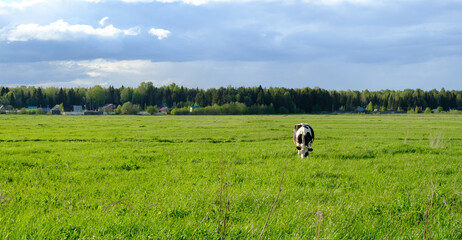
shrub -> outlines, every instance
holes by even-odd
[[[275,112],[274,106],[272,104],[268,106],[266,105],[254,105],[247,107],[244,103],[236,102],[231,102],[233,103],[228,103],[220,106],[216,104],[202,108],[196,109],[190,113],[189,107],[177,108],[173,109],[171,114],[178,115],[186,115],[190,114],[195,115],[229,115],[252,114],[274,114]],[[282,107],[278,110],[283,111],[279,113],[290,113],[285,107]]]
[[[34,110],[35,114],[46,114],[46,111],[41,108],[36,109]]]
[[[222,113],[225,114],[230,115],[243,114],[246,112],[247,108],[245,104],[243,103],[236,102],[232,103],[224,104],[222,107]]]
[[[131,102],[126,102],[121,106],[119,105],[116,110],[117,113],[127,115],[134,115],[138,113],[141,109],[139,105],[132,104]]]
[[[150,114],[151,115],[152,115],[158,112],[158,110],[157,105],[153,106],[148,106],[146,110],[146,112]]]
[[[431,107],[428,107],[426,108],[424,113],[428,114],[433,113],[431,109],[429,108]]]
[[[174,115],[186,115],[190,114],[189,109],[188,107],[184,107],[182,108],[176,108],[171,111],[171,114]]]
[[[27,108],[21,108],[19,111],[20,114],[28,114],[29,112]]]

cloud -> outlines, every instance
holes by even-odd
[[[177,2],[196,6],[213,3],[238,3],[259,2],[276,2],[279,0],[120,0],[120,1],[128,3],[149,3],[153,2],[168,3],[175,3]]]
[[[169,69],[169,63],[165,63],[153,62],[149,60],[119,60],[97,59],[92,60],[55,62],[54,65],[63,67],[63,70],[70,73],[77,72],[85,72],[87,76],[83,77],[79,76],[77,80],[85,82],[92,82],[104,86],[101,84],[110,82],[110,85],[118,86],[119,87],[123,85],[133,87],[137,86],[142,82],[152,82],[159,85],[167,85],[174,82],[163,72]]]
[[[101,26],[104,26],[106,21],[110,18],[106,16],[107,17],[102,18],[99,22],[100,27]]]
[[[380,0],[303,0],[302,2],[314,4],[325,5],[329,5],[334,6],[332,5],[346,4],[365,5],[377,4],[381,2]]]
[[[46,87],[44,88],[51,87],[64,87],[68,88],[75,87],[87,87],[85,88],[96,86],[94,85],[99,85],[103,86],[102,83],[96,82],[86,79],[74,79],[76,80],[68,81],[52,81],[44,82],[36,84],[26,85],[27,86]]]
[[[176,2],[193,5],[197,6],[206,4],[215,3],[247,3],[254,2],[258,3],[281,2],[285,2],[280,0],[119,0],[127,3],[150,3],[154,2],[167,3],[176,3]],[[303,3],[307,3],[321,5],[328,5],[351,4],[355,4],[365,5],[378,4],[381,0],[299,0]],[[102,0],[86,0],[89,1],[96,1],[100,2]],[[295,2],[297,1],[287,1],[287,3]]]
[[[170,84],[174,82],[185,87],[214,88],[231,85],[237,87],[242,86],[287,87],[294,88],[313,87],[318,86],[325,89],[346,90],[368,90],[420,88],[426,90],[445,88],[450,89],[460,89],[460,80],[462,57],[445,57],[419,63],[409,64],[396,64],[354,63],[339,59],[329,59],[313,62],[227,61],[154,62],[149,60],[117,60],[99,59],[80,61],[67,61],[24,63],[0,63],[0,71],[2,75],[1,85],[8,86],[29,85],[55,87],[90,87],[96,85],[112,85],[116,87],[125,86],[136,87],[142,82],[152,82],[157,86]]]
[[[101,59],[93,59],[95,60],[81,61],[71,61],[63,64],[72,67],[81,67],[88,70],[91,70],[93,76],[106,76],[110,73],[119,74],[132,74],[136,75],[141,73],[147,70],[152,62],[148,60],[121,60],[121,61]]]
[[[151,28],[149,31],[149,35],[150,34],[157,37],[160,41],[161,40],[168,37],[171,33],[170,31],[162,29]]]
[[[8,8],[13,9],[23,10],[26,8],[34,6],[40,4],[48,2],[51,2],[48,0],[32,0],[14,1],[11,2],[7,1],[6,2],[1,0],[0,1],[0,9]]]
[[[95,28],[89,25],[72,25],[61,19],[48,25],[30,24],[21,24],[13,28],[8,29],[7,27],[0,30],[0,40],[3,39],[12,42],[19,41],[40,40],[44,41],[51,40],[59,41],[80,39],[89,36],[93,36],[109,38],[113,38],[122,35],[134,36],[139,34],[139,28],[136,27],[128,29],[120,29],[116,28],[112,25],[109,25],[103,28]]]

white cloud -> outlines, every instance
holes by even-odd
[[[260,2],[290,2],[287,0],[119,0],[127,3],[149,3],[154,2],[169,3],[173,3],[178,2],[197,6],[212,3],[237,3]],[[304,3],[309,3],[323,5],[328,5],[349,4],[375,4],[383,0],[298,0]],[[86,0],[89,1],[102,1],[100,0]]]
[[[323,5],[329,5],[348,4],[355,4],[366,5],[375,4],[380,2],[380,0],[303,0],[303,2],[308,3],[318,4]]]
[[[68,66],[68,68],[73,68],[80,67],[86,70],[87,75],[94,77],[106,76],[109,74],[127,74],[138,75],[147,71],[148,71],[151,66],[152,62],[148,60],[122,60],[118,61],[114,60],[94,59],[95,60],[79,61],[61,62],[60,64],[63,66]]]
[[[123,2],[132,3],[136,3],[140,2],[143,3],[148,3],[156,1],[154,0],[120,0]]]
[[[150,81],[158,85],[167,85],[172,82],[189,87],[199,87],[203,88],[218,87],[230,85],[235,86],[256,86],[260,85],[268,87],[272,86],[293,87],[318,86],[327,89],[368,89],[372,90],[416,88],[428,89],[445,87],[449,89],[460,89],[459,81],[461,57],[450,57],[412,64],[358,64],[339,59],[327,59],[314,62],[260,62],[232,61],[228,62],[206,61],[178,62],[153,62],[149,60],[125,60],[121,61],[100,59],[74,62],[74,68],[96,73],[93,77],[86,80],[100,83],[110,81],[110,85],[119,86],[123,85],[136,87],[142,82]],[[348,79],[355,79],[356,83],[353,87]],[[445,69],[444,74],[439,70]]]
[[[129,3],[150,3],[154,2],[167,3],[181,3],[193,5],[197,6],[206,4],[215,3],[238,3],[259,2],[263,3],[268,2],[280,2],[284,3],[291,2],[298,2],[325,5],[352,4],[374,4],[379,3],[384,1],[382,0],[290,0],[292,1],[286,0],[74,0],[76,1],[80,1],[92,3],[99,3],[115,1],[119,1]],[[58,0],[28,0],[16,1],[9,3],[0,0],[0,9],[5,8],[24,9],[38,4],[45,3],[52,1],[60,1]]]
[[[104,75],[103,74],[99,72],[92,71],[90,72],[86,72],[87,75],[94,78],[96,77],[100,77]]]
[[[15,1],[9,2],[11,1],[4,1],[0,0],[0,9],[7,8],[14,9],[23,10],[26,8],[34,6],[40,4],[48,2],[50,2],[50,0],[31,0]]]
[[[80,71],[84,71],[88,77],[87,79],[78,78],[79,80],[89,82],[95,82],[103,86],[102,83],[105,83],[109,85],[119,86],[137,86],[142,82],[152,82],[156,84],[167,85],[174,81],[161,72],[169,68],[170,64],[166,63],[153,62],[149,60],[119,60],[93,59],[95,60],[77,61],[56,62],[57,65],[64,66],[68,71],[72,72],[77,70]]]
[[[178,2],[197,6],[210,3],[214,3],[225,2],[232,3],[253,2],[273,2],[278,0],[121,0],[122,2],[133,3],[147,3],[154,2],[169,3],[173,3]]]
[[[104,26],[106,21],[110,18],[106,16],[107,17],[102,18],[99,22],[100,27],[101,26]]]
[[[102,85],[97,82],[92,81],[87,79],[75,79],[75,80],[64,82],[66,81],[47,81],[40,83],[33,84],[29,84],[25,85],[27,86],[45,87],[43,88],[51,87],[64,87],[68,88],[77,87],[92,87],[96,85]],[[14,85],[11,86],[14,87]]]
[[[344,90],[348,89],[357,90],[367,89],[371,90],[417,88],[429,90],[435,88],[460,89],[460,80],[462,57],[447,57],[413,64],[377,64],[373,63],[359,64],[339,59],[327,59],[314,62],[221,61],[162,62],[155,62],[148,60],[116,60],[98,59],[82,61],[66,61],[23,63],[0,63],[0,71],[2,75],[2,85],[7,86],[29,85],[55,87],[91,87],[95,85],[107,86],[112,85],[116,87],[125,86],[136,87],[142,82],[152,82],[156,85],[167,85],[174,82],[187,87],[214,88],[230,85],[237,87],[242,86],[287,87],[298,88],[318,86],[327,89]]]
[[[122,35],[138,35],[140,30],[136,27],[128,29],[119,29],[111,25],[109,25],[103,28],[95,28],[89,25],[72,25],[61,19],[48,25],[30,24],[21,24],[13,28],[8,29],[7,27],[0,30],[0,40],[3,39],[11,42],[18,41],[41,40],[54,40],[58,41],[79,39],[88,36],[92,36],[112,38]]]
[[[151,28],[149,31],[149,35],[150,34],[157,37],[160,41],[161,40],[168,37],[171,33],[170,31],[162,29]]]
[[[109,83],[107,82],[103,82],[95,81],[91,79],[79,79],[79,78],[71,81],[65,82],[47,82],[29,85],[27,86],[46,87],[63,87],[68,88],[83,87],[88,88],[96,86],[94,85],[99,85],[103,87],[108,87]]]

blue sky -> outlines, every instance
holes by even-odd
[[[189,87],[207,88],[225,86],[272,86],[296,88],[311,87],[340,90],[368,90],[418,88],[429,90],[435,88],[462,89],[462,0],[224,0],[0,0],[0,85],[13,86],[24,85],[66,87],[117,86],[138,86],[140,82],[150,81],[158,86],[173,83]]]

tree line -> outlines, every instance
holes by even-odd
[[[58,104],[73,105],[82,105],[88,110],[94,110],[106,104],[122,105],[129,102],[145,110],[149,106],[177,108],[177,112],[181,113],[180,109],[184,110],[190,106],[200,106],[203,112],[222,106],[232,113],[241,109],[239,113],[311,113],[345,111],[355,111],[360,107],[382,111],[405,111],[430,108],[435,109],[439,107],[445,110],[456,109],[462,110],[462,91],[443,89],[426,91],[419,89],[369,91],[340,90],[327,90],[316,87],[294,88],[272,87],[266,88],[260,87],[225,87],[205,89],[193,88],[188,88],[174,84],[166,86],[156,87],[150,82],[144,82],[135,88],[123,86],[119,88],[111,86],[104,88],[98,85],[90,88],[59,88],[51,87],[45,88],[29,86],[11,87],[0,87],[0,105],[8,106],[18,109],[24,108],[29,106],[46,107],[50,108]]]

